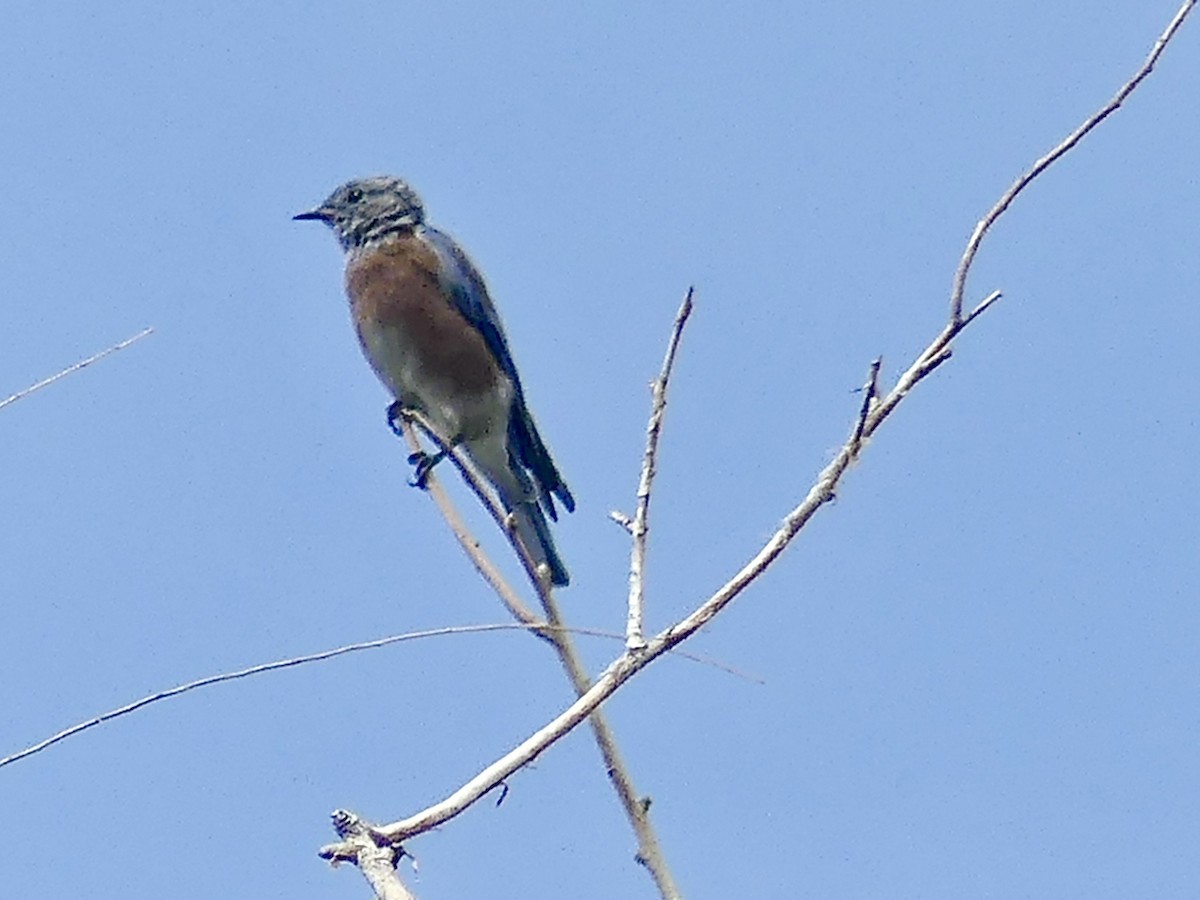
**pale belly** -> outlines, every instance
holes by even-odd
[[[439,369],[417,343],[411,340],[404,329],[373,324],[359,327],[359,335],[366,357],[379,378],[397,400],[407,407],[420,411],[446,440],[463,439],[469,441],[492,435],[499,437],[506,435],[513,390],[511,380],[502,374],[485,390],[463,390],[453,371]]]

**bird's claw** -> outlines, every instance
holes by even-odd
[[[434,454],[430,454],[423,451],[419,451],[409,455],[408,462],[415,467],[413,476],[408,485],[424,490],[428,490],[428,479],[435,465],[445,457],[445,453],[441,452]]]
[[[387,423],[390,429],[398,436],[402,436],[402,425],[413,420],[408,408],[407,408],[399,401],[395,401],[388,406],[386,411]]]

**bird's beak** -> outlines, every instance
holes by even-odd
[[[319,207],[312,210],[301,213],[293,216],[293,220],[318,220],[328,223],[331,219],[331,213],[322,207]]]

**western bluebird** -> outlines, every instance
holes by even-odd
[[[332,228],[346,256],[345,283],[353,319],[365,357],[396,401],[389,409],[389,422],[407,408],[421,413],[448,446],[461,446],[494,487],[533,563],[547,566],[553,585],[567,585],[569,576],[557,552],[543,511],[556,520],[555,495],[569,512],[575,503],[531,417],[499,316],[475,267],[453,238],[425,224],[424,204],[407,183],[396,177],[380,176],[351,181],[336,189],[319,207],[293,217],[298,220],[321,220]],[[421,486],[430,469],[444,454],[415,455],[409,459],[417,464],[414,483]]]

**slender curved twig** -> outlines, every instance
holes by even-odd
[[[527,630],[569,632],[580,635],[623,641],[623,636],[615,632],[592,628],[561,625],[510,623],[472,625],[451,626],[406,633],[352,644],[332,649],[257,665],[234,671],[201,678],[145,697],[76,724],[22,750],[0,758],[0,768],[31,756],[75,735],[133,712],[146,706],[202,688],[255,675],[320,661],[352,653],[379,648],[393,644],[434,637],[502,631]],[[761,683],[761,679],[754,678],[719,661],[695,654],[680,651],[679,656],[686,660],[718,669],[734,676]]]
[[[965,287],[968,274],[983,238],[994,223],[1007,209],[1012,202],[1034,179],[1076,145],[1079,141],[1116,110],[1152,71],[1160,56],[1198,0],[1186,0],[1155,43],[1142,66],[1117,92],[1110,101],[1093,114],[1048,153],[1034,162],[1031,167],[1019,176],[975,227],[954,276],[950,317],[953,322],[961,322]]]

